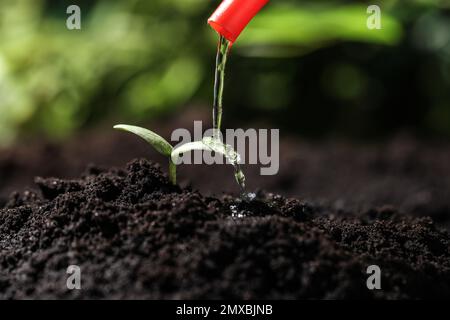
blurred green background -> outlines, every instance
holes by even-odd
[[[321,136],[335,134],[366,138],[382,137],[400,130],[408,130],[424,136],[450,137],[450,0],[323,1],[273,0],[250,24],[233,48],[227,71],[225,94],[225,122],[246,123],[260,120],[289,132],[309,136]],[[22,137],[30,136],[63,139],[78,131],[104,123],[121,122],[144,123],[149,120],[171,115],[184,108],[209,107],[212,100],[213,73],[217,36],[205,22],[221,1],[201,0],[130,0],[124,1],[102,0],[70,1],[46,0],[0,0],[0,145],[10,144]],[[66,27],[66,8],[72,4],[80,5],[82,13],[82,29],[69,31]],[[366,27],[367,7],[374,4],[382,8],[382,30],[370,30]]]

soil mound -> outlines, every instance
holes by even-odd
[[[374,208],[365,213],[337,212],[333,209],[271,194],[259,193],[251,200],[243,200],[228,196],[221,198],[205,197],[189,188],[172,186],[156,165],[144,160],[134,160],[125,170],[90,167],[80,179],[68,180],[36,178],[35,182],[39,190],[13,194],[4,208],[0,210],[0,298],[133,298],[168,299],[265,298],[284,299],[307,298],[442,298],[450,296],[450,238],[448,233],[436,227],[430,218],[415,218],[399,213],[392,207]],[[79,265],[81,272],[81,290],[69,290],[66,285],[68,265]],[[381,270],[381,290],[368,290],[366,268],[377,264]]]

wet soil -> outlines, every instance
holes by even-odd
[[[402,213],[416,217],[431,216],[436,223],[450,230],[450,143],[417,139],[408,135],[398,135],[384,141],[368,143],[332,138],[316,141],[287,136],[281,131],[279,173],[273,176],[260,176],[260,165],[243,165],[249,191],[265,190],[283,195],[302,199],[325,206],[340,212],[364,213],[372,208],[387,205],[393,206]],[[77,179],[89,163],[109,167],[113,166],[122,167],[133,158],[146,158],[158,163],[166,164],[166,160],[140,139],[122,132],[114,132],[109,125],[102,130],[85,132],[62,144],[46,142],[41,139],[33,140],[0,151],[0,207],[4,205],[11,192],[34,187],[34,176]],[[208,196],[239,192],[231,166],[217,165],[183,165],[178,167],[178,181],[183,186],[190,186]],[[183,121],[172,121],[169,125],[159,127],[156,131],[168,139],[173,128],[193,129]],[[202,119],[200,114],[184,116],[188,119]],[[204,124],[209,121],[209,114],[204,116]],[[154,129],[158,124],[145,125]],[[164,173],[167,168],[162,166]]]
[[[46,142],[40,137],[0,151],[0,298],[389,298],[448,298],[450,294],[450,263],[449,240],[450,220],[450,142],[422,140],[403,134],[379,142],[365,143],[333,138],[307,141],[281,132],[280,171],[276,176],[259,176],[260,165],[244,165],[249,192],[256,192],[256,198],[251,201],[240,201],[231,166],[182,165],[177,169],[180,186],[172,187],[165,178],[166,166],[159,167],[145,160],[128,161],[135,158],[166,164],[166,160],[157,154],[144,142],[134,136],[112,131],[109,126],[84,132],[62,144]],[[147,125],[168,139],[173,128],[192,129],[185,119],[203,120],[205,129],[210,126],[210,113],[182,114],[180,117]],[[68,290],[66,268],[73,264],[81,267],[82,290]],[[381,268],[381,290],[368,290],[366,268],[374,264]],[[253,124],[257,128],[270,127],[263,124]]]
[[[123,169],[89,167],[80,178],[65,180],[50,178],[35,178],[36,191],[13,193],[0,212],[0,298],[149,298],[154,299],[229,298],[260,299],[327,298],[368,298],[391,299],[418,298],[444,298],[450,296],[450,235],[429,218],[405,214],[391,206],[373,207],[366,211],[353,212],[299,198],[291,198],[260,192],[251,200],[244,200],[228,195],[208,197],[188,187],[172,186],[158,166],[142,159],[131,162]],[[68,290],[66,269],[70,264],[81,267],[81,290]],[[377,264],[381,270],[381,290],[368,290],[366,268]]]

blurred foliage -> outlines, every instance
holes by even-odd
[[[132,116],[139,117],[156,113],[167,107],[172,107],[185,102],[197,90],[201,77],[203,65],[190,44],[190,22],[193,8],[202,2],[196,0],[172,1],[154,1],[150,3],[142,1],[100,1],[85,7],[80,3],[82,10],[82,30],[68,30],[65,24],[67,3],[54,1],[18,1],[0,2],[1,21],[0,36],[0,93],[0,135],[5,142],[13,138],[18,129],[42,131],[52,136],[64,136],[73,130],[119,109]],[[186,45],[186,50],[179,50]]]
[[[367,43],[390,45],[398,43],[402,32],[400,23],[394,18],[385,12],[382,18],[382,29],[375,32],[368,30],[366,23],[368,15],[366,13],[367,5],[357,4],[333,5],[313,4],[300,7],[289,5],[278,5],[259,14],[253,21],[251,27],[240,39],[240,43],[246,51],[259,56],[279,56],[284,53],[288,55],[293,53],[297,55],[305,50],[317,49],[322,46],[329,46],[331,42],[344,41],[359,41]],[[290,45],[298,47],[296,51],[290,52],[285,48]]]
[[[357,134],[374,133],[403,126],[412,126],[424,131],[450,135],[450,22],[448,1],[432,0],[386,0],[382,2],[382,30],[366,29],[367,6],[378,1],[320,1],[278,0],[271,2],[252,22],[233,48],[233,60],[229,67],[225,98],[227,117],[247,119],[256,115],[273,119],[275,126],[285,126],[297,132],[319,134],[335,130]],[[0,5],[0,145],[11,142],[20,135],[35,134],[63,138],[75,131],[113,117],[122,121],[143,121],[194,103],[208,105],[212,97],[212,78],[216,35],[206,24],[206,20],[220,1],[202,0],[99,0],[95,1],[33,0],[1,0]],[[72,4],[80,5],[82,12],[82,30],[66,29],[66,8]]]

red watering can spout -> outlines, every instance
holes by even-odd
[[[232,43],[234,43],[242,31],[250,21],[261,9],[269,0],[224,0],[208,20],[208,24],[220,34]]]

